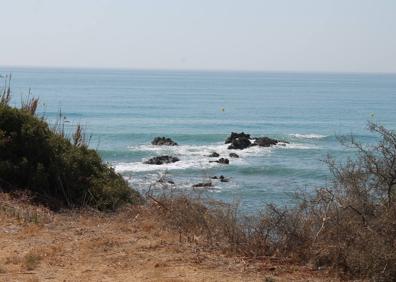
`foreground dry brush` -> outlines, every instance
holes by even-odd
[[[396,133],[374,123],[369,123],[369,130],[379,135],[379,143],[373,146],[364,146],[351,137],[340,141],[356,150],[357,156],[342,164],[337,164],[331,157],[326,161],[332,174],[332,182],[328,187],[320,188],[313,194],[299,195],[298,205],[286,208],[269,205],[261,212],[255,216],[243,216],[238,213],[237,205],[226,204],[207,199],[201,195],[196,196],[170,193],[163,193],[156,196],[148,195],[158,207],[159,213],[168,225],[190,240],[197,240],[208,246],[253,259],[266,258],[270,257],[293,261],[297,263],[310,263],[318,269],[329,269],[340,275],[345,279],[371,279],[377,281],[395,281],[396,273]]]
[[[26,201],[16,200],[0,192],[0,205],[11,206],[15,209],[0,209],[0,281],[149,281],[278,281],[323,281],[323,275],[308,268],[273,260],[250,261],[245,258],[223,254],[218,250],[210,250],[195,242],[188,242],[184,237],[180,240],[179,233],[164,227],[162,219],[156,213],[157,208],[150,204],[143,206],[129,206],[112,213],[105,213],[94,210],[66,210],[62,212],[54,212],[42,207],[31,205]],[[33,210],[29,213],[23,211],[28,208]]]

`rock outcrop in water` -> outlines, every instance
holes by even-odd
[[[164,155],[166,156],[160,156],[154,157],[144,162],[145,164],[158,165],[166,164],[170,163],[174,163],[179,161],[179,158],[171,156]]]
[[[230,144],[227,149],[237,149],[242,150],[251,147],[251,146],[268,147],[279,144],[279,143],[283,144],[287,144],[289,142],[274,139],[267,137],[262,137],[252,138],[249,134],[232,132],[230,136],[225,140],[225,144]],[[231,156],[232,152],[229,157],[238,157],[237,154]],[[252,140],[253,138],[254,142],[252,144]]]
[[[250,135],[243,132],[242,133],[238,133],[232,132],[230,136],[225,140],[225,144],[230,144],[228,148],[229,149],[238,149],[242,150],[247,148],[251,146]]]
[[[255,146],[266,147],[270,147],[270,146],[278,144],[281,141],[273,139],[272,139],[268,137],[260,137],[256,138],[253,144]]]
[[[223,164],[227,164],[228,165],[229,164],[229,160],[225,158],[221,158],[215,161],[210,161],[210,163],[217,162],[215,163]]]
[[[155,137],[151,143],[152,145],[165,146],[177,146],[178,144],[170,138],[164,137]]]
[[[239,155],[235,153],[231,153],[230,152],[229,157],[234,158],[239,158]]]
[[[217,152],[213,152],[209,155],[207,156],[209,157],[219,157],[220,156]]]
[[[230,136],[225,140],[225,144],[233,143],[231,142],[238,138],[244,138],[251,139],[250,134],[245,134],[244,132],[240,133],[238,133],[232,132]]]
[[[242,150],[247,148],[251,146],[252,144],[250,140],[248,138],[244,137],[239,137],[234,139],[233,139],[231,143],[228,147],[228,149],[237,149]]]

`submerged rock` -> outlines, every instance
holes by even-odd
[[[225,177],[222,175],[221,175],[219,179],[220,179],[221,182],[229,182],[229,179]]]
[[[154,157],[144,162],[146,164],[159,165],[171,163],[175,163],[175,162],[179,161],[179,158],[171,156],[164,155],[166,156],[160,156]]]
[[[211,179],[221,180],[219,181],[223,182],[229,182],[229,178],[227,178],[222,175],[218,176],[220,177],[216,176],[211,177]]]
[[[220,156],[217,152],[213,152],[209,155],[207,156],[209,157],[219,157]]]
[[[212,182],[201,182],[203,183],[198,183],[191,186],[194,188],[201,188],[210,187],[214,186],[212,184]]]
[[[230,152],[229,157],[234,158],[239,158],[239,155],[235,153],[231,153]]]
[[[211,163],[214,162],[222,164],[229,164],[229,160],[225,158],[221,158],[215,161],[210,161]]]
[[[242,138],[251,139],[250,134],[245,134],[244,132],[238,133],[232,132],[230,136],[225,140],[225,144],[228,144],[234,142],[232,141],[238,138]]]
[[[156,182],[163,184],[168,184],[175,185],[175,182],[171,179],[166,178],[162,177]]]
[[[177,146],[178,144],[170,138],[164,137],[155,137],[151,143],[152,145],[165,146]]]

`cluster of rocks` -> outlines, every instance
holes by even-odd
[[[225,140],[225,144],[230,144],[227,149],[237,149],[242,150],[253,146],[268,147],[279,144],[285,144],[289,142],[274,139],[267,137],[257,137],[253,138],[248,134],[243,133],[245,132],[238,133],[232,132],[230,136]]]
[[[222,175],[218,176],[214,176],[210,178],[213,179],[217,179],[221,181],[219,182],[229,182],[229,178],[227,178]]]
[[[202,182],[192,185],[193,188],[208,188],[213,186],[212,180],[207,182]],[[219,180],[221,182],[229,182],[229,178],[227,178],[222,175],[218,176],[214,176],[209,178],[215,180]]]
[[[180,161],[180,159],[176,157],[167,155],[162,155],[164,156],[158,156],[151,158],[143,163],[146,163],[144,164],[157,165],[161,165],[170,163],[174,163]],[[160,146],[178,146],[178,143],[177,143],[170,138],[166,137],[156,137],[152,140],[151,144],[153,145]]]
[[[233,150],[242,150],[254,146],[264,147],[268,147],[279,144],[284,145],[289,142],[274,139],[267,137],[262,137],[252,138],[250,135],[243,132],[239,133],[232,132],[230,136],[225,140],[225,144],[229,144],[228,149]],[[145,164],[156,165],[160,165],[178,162],[180,159],[176,157],[167,155],[162,155],[151,158],[143,163]],[[161,146],[177,146],[178,144],[170,138],[166,137],[155,137],[151,143],[152,145]],[[208,157],[213,158],[219,158],[216,160],[210,160],[209,163],[216,163],[228,165],[230,162],[229,158],[220,157],[220,154],[216,152],[212,152]],[[203,182],[195,184],[191,187],[196,188],[206,188],[214,186],[210,179],[208,182]],[[222,175],[209,178],[211,179],[218,180],[221,182],[228,182],[230,180]],[[159,182],[161,183],[174,185],[174,181],[160,178]],[[227,155],[231,158],[239,158],[239,155],[233,152],[232,152]]]
[[[284,145],[289,142],[274,139],[267,137],[251,137],[251,135],[243,132],[239,133],[232,132],[230,136],[225,140],[225,144],[229,144],[228,149],[233,150],[242,150],[254,146],[265,147],[269,147],[275,145]],[[176,157],[165,155],[163,156],[154,157],[144,162],[144,163],[149,164],[159,165],[177,162],[180,160]],[[177,146],[178,144],[170,138],[166,137],[156,137],[151,143],[152,145],[161,146]],[[216,152],[212,152],[208,157],[213,158],[220,158],[214,161],[210,160],[209,162],[213,163],[214,162],[227,165],[231,162],[228,158],[220,157],[220,154]],[[233,152],[229,154],[229,158],[239,158],[239,155]]]
[[[208,161],[212,163],[215,162],[222,164],[229,164],[229,159],[225,158],[223,158],[223,157],[219,159],[214,161]],[[220,154],[216,152],[212,152],[208,157],[212,158],[216,158],[220,157]],[[239,158],[239,156],[235,153],[231,153],[230,152],[229,157],[234,158]]]

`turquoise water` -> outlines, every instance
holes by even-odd
[[[396,75],[279,73],[239,72],[214,72],[54,69],[12,68],[0,67],[0,74],[13,73],[14,104],[19,104],[20,97],[31,88],[34,96],[39,96],[43,103],[39,111],[51,122],[55,120],[60,109],[67,118],[67,127],[81,122],[92,136],[90,146],[99,150],[101,155],[137,189],[144,190],[157,179],[165,174],[175,182],[174,189],[191,189],[192,184],[205,181],[211,176],[222,175],[231,178],[228,183],[214,182],[215,186],[207,192],[213,196],[225,200],[239,199],[244,209],[253,210],[268,202],[289,203],[291,194],[300,189],[311,189],[326,184],[330,176],[322,161],[328,153],[342,160],[349,152],[337,143],[336,137],[353,133],[363,142],[375,142],[374,138],[366,130],[367,121],[373,119],[396,130]],[[270,148],[252,148],[237,152],[242,158],[232,159],[229,166],[210,163],[207,155],[213,151],[225,156],[229,153],[223,143],[231,131],[243,131],[256,136],[268,136],[290,141],[289,145]],[[180,162],[159,167],[142,164],[142,160],[161,154],[171,154],[181,158]],[[170,148],[157,148],[149,144],[155,136],[169,136],[181,145]]]

